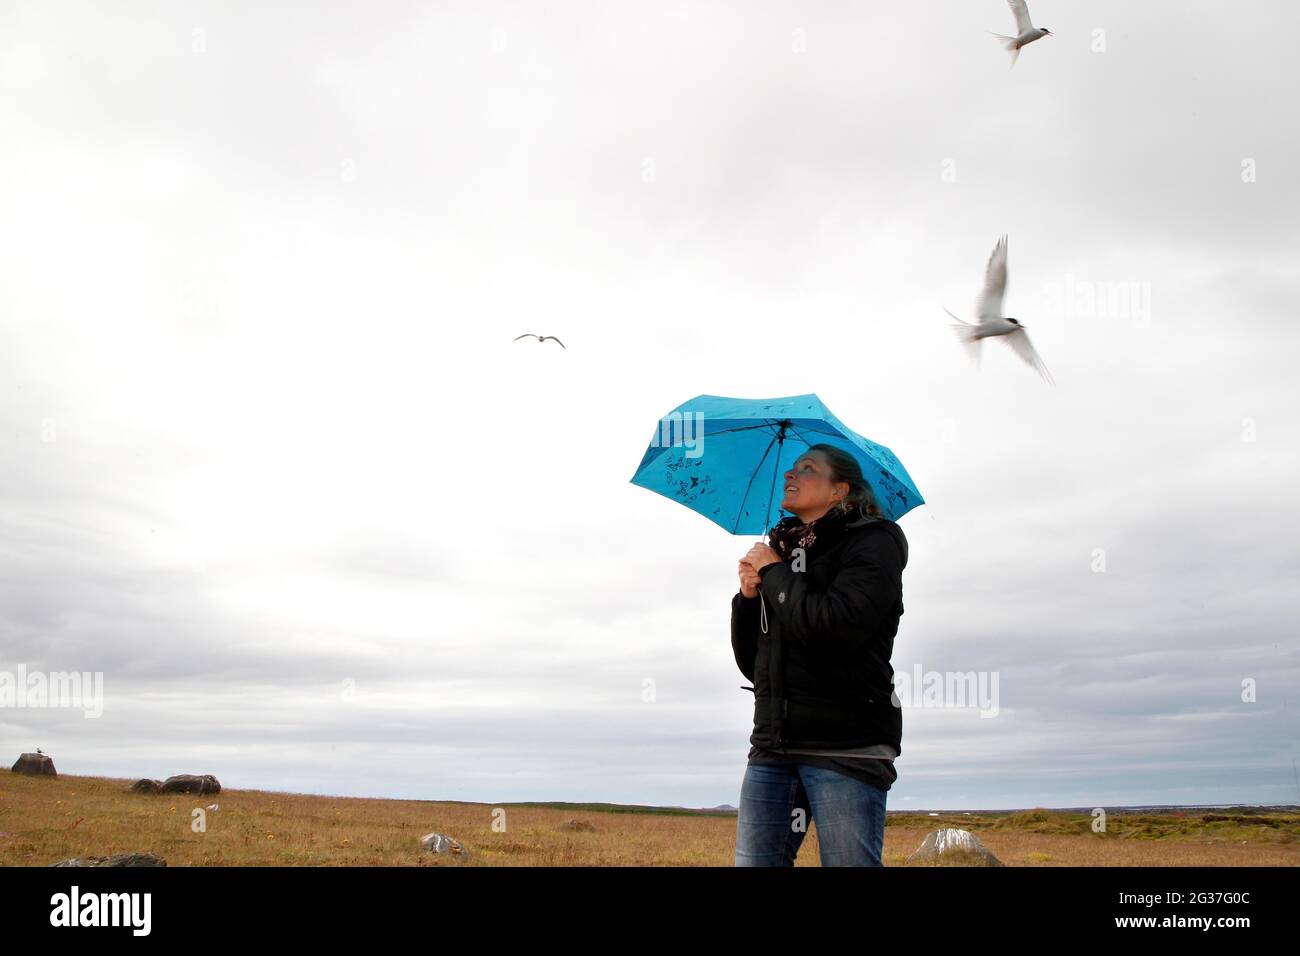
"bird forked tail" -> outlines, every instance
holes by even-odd
[[[980,350],[980,337],[976,334],[977,326],[960,319],[944,307],[944,311],[956,321],[951,326],[975,367],[979,368]]]
[[[1010,54],[1011,64],[1011,68],[1013,68],[1017,60],[1020,50],[1017,44],[1019,38],[993,33],[989,31],[992,36],[999,40]]]

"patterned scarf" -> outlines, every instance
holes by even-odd
[[[838,507],[832,507],[826,514],[806,524],[795,514],[782,519],[773,527],[769,535],[770,544],[785,562],[792,560],[793,549],[802,548],[808,556],[813,547],[825,548],[841,537],[848,523],[859,517],[857,508],[842,512]]]

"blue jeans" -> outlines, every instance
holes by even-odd
[[[735,866],[792,866],[810,822],[816,825],[822,866],[883,866],[882,859],[887,791],[838,772],[802,764],[788,766],[747,764],[739,803],[735,861]]]

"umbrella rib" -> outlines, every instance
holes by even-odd
[[[769,492],[769,499],[764,520],[764,534],[768,532],[768,522],[770,521],[772,501],[777,474],[779,470],[780,456],[779,452],[774,461],[774,469]],[[781,444],[783,445],[784,438],[782,431],[781,436]]]
[[[793,434],[811,448],[812,443],[807,440],[797,429],[796,430],[792,424],[788,427]]]
[[[766,459],[768,453],[777,439],[775,435],[766,448],[762,457],[752,473],[746,488],[746,491],[737,510],[737,515],[732,534],[738,533],[737,528],[744,513],[743,509],[754,480]],[[769,503],[769,512],[770,510],[770,501]]]
[[[774,426],[769,422],[765,422],[759,424],[747,426],[739,426],[734,428],[722,429],[710,434],[717,435],[738,432],[748,430],[753,430],[765,428],[773,428]]]

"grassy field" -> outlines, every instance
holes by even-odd
[[[674,810],[592,804],[487,804],[327,797],[235,789],[208,796],[145,796],[128,792],[132,780],[65,776],[37,779],[0,770],[0,866],[44,866],[69,857],[135,851],[156,853],[171,866],[225,865],[306,866],[392,865],[403,866],[733,866],[736,823],[734,812]],[[1089,815],[1035,809],[1013,813],[887,814],[885,866],[900,866],[930,830],[951,825],[970,830],[1006,864],[1017,866],[1300,866],[1300,814],[1246,809],[1157,814],[1109,812],[1107,833],[1093,834]],[[419,837],[432,830],[448,834],[466,846],[471,857],[461,863],[420,849]],[[815,824],[807,835],[796,865],[819,866]],[[206,813],[206,833],[192,830],[192,810],[212,804],[220,808]],[[565,822],[576,819],[596,829],[565,829]]]

